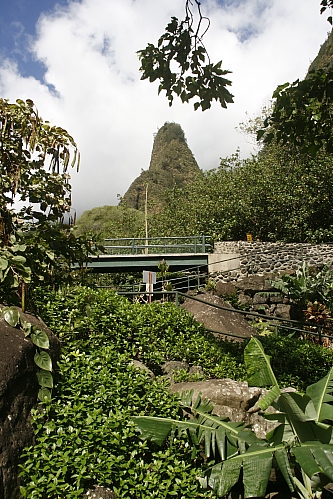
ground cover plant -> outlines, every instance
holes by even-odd
[[[35,289],[34,296],[37,312],[62,341],[62,354],[52,401],[44,401],[42,409],[34,412],[35,445],[25,450],[22,456],[22,496],[29,498],[42,499],[79,498],[84,491],[96,484],[112,487],[118,497],[144,499],[149,497],[202,498],[215,497],[214,492],[202,489],[197,479],[211,463],[199,453],[193,461],[193,445],[184,437],[174,436],[163,448],[141,440],[131,417],[147,415],[178,419],[179,400],[168,392],[166,381],[159,377],[155,381],[146,373],[134,368],[131,359],[141,360],[158,375],[164,360],[184,360],[193,365],[202,365],[205,378],[228,377],[245,380],[246,370],[243,360],[244,345],[230,342],[218,342],[184,310],[170,303],[146,305],[133,304],[109,290],[96,290],[79,286],[75,288],[66,287],[59,291]],[[304,350],[304,360],[290,362],[300,387],[307,362],[316,381],[322,377],[321,370],[332,364],[332,355],[312,344]],[[282,338],[278,355],[286,360],[290,350],[297,348],[297,341],[289,338],[284,350],[283,344],[288,339]],[[280,364],[276,375],[280,386],[284,386],[285,365]],[[267,353],[274,350],[274,338],[269,336],[265,347]]]

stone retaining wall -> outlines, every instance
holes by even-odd
[[[305,261],[309,266],[320,266],[333,263],[333,244],[290,243],[285,243],[234,241],[227,241],[223,242],[216,242],[214,246],[214,255],[218,254],[225,259],[228,254],[236,255],[240,258],[238,268],[231,269],[223,273],[224,279],[229,280],[236,280],[245,276],[256,274],[263,275],[269,273],[279,273],[300,268]]]

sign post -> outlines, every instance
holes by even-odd
[[[146,285],[146,293],[148,293],[148,300],[149,304],[151,304],[152,298],[153,289],[153,285],[156,284],[156,272],[144,271],[143,272],[143,283],[147,284]]]

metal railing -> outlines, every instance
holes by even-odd
[[[318,337],[318,341],[321,346],[323,343],[323,338],[333,339],[333,333],[333,329],[326,326],[287,319],[259,314],[256,312],[252,312],[233,309],[208,302],[199,298],[177,291],[160,291],[151,293],[143,292],[139,294],[134,292],[118,292],[119,295],[126,295],[139,297],[136,301],[140,302],[140,297],[151,295],[155,295],[165,297],[171,296],[174,297],[175,304],[179,306],[181,297],[199,302],[208,306],[226,311],[230,313],[256,318],[275,328],[276,332],[277,332],[279,328],[288,330],[292,333],[299,333]],[[236,338],[245,339],[243,335],[238,335],[229,331],[223,332],[206,328],[208,331]],[[330,331],[332,334],[328,334]]]
[[[131,254],[129,255],[146,254],[153,254],[170,253],[174,254],[183,253],[207,253],[212,251],[212,245],[207,242],[207,237],[203,235],[200,236],[172,237],[161,237],[139,238],[127,238],[105,239],[104,246],[107,254],[114,255]]]

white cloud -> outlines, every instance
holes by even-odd
[[[206,9],[211,19],[211,27],[205,38],[205,44],[214,62],[222,59],[224,68],[234,72],[229,76],[233,83],[231,90],[235,97],[235,103],[224,110],[214,103],[211,110],[194,112],[192,104],[184,105],[176,101],[171,109],[164,95],[157,96],[157,84],[140,81],[139,64],[136,51],[145,47],[148,42],[156,42],[172,15],[181,18],[184,13],[184,2],[180,0],[119,0],[82,0],[40,16],[36,38],[32,46],[36,59],[45,65],[45,82],[40,82],[32,77],[26,78],[19,74],[15,61],[0,60],[0,94],[12,100],[19,98],[33,98],[43,118],[68,130],[77,141],[82,157],[81,172],[73,175],[73,205],[79,212],[97,206],[117,203],[116,193],[123,195],[131,183],[149,164],[154,132],[167,121],[176,121],[184,129],[189,145],[202,169],[218,167],[220,157],[231,154],[240,146],[243,155],[249,154],[252,147],[244,137],[235,131],[235,126],[246,118],[245,113],[259,113],[262,106],[268,102],[273,91],[278,84],[304,76],[311,61],[316,55],[329,27],[325,17],[319,15],[319,0],[246,0],[228,3],[226,7],[213,0],[202,2],[202,12]]]

